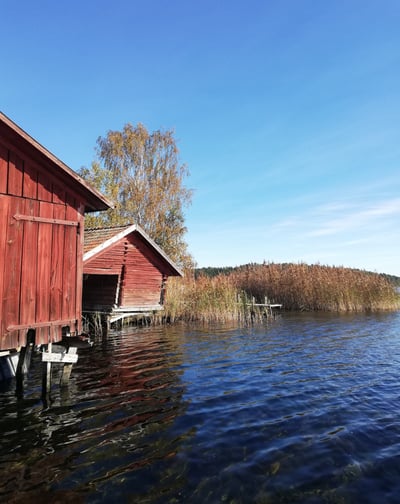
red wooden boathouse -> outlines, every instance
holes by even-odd
[[[68,328],[73,334],[81,331],[81,298],[82,292],[84,211],[106,210],[111,204],[99,192],[92,188],[72,170],[41,145],[1,112],[0,114],[0,315],[0,351],[18,349],[27,345],[27,332],[31,343],[46,344],[61,340],[63,329]]]
[[[137,225],[130,225],[109,228],[85,229],[83,265],[84,280],[83,285],[83,312],[108,313],[111,322],[132,314],[155,311],[163,309],[163,295],[167,280],[169,276],[182,276],[180,269],[172,262],[158,245]]]

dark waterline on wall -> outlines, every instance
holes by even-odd
[[[400,313],[367,315],[287,314],[266,326],[248,329],[191,327],[150,328],[111,334],[108,340],[80,353],[78,364],[74,366],[69,388],[64,390],[54,385],[48,404],[41,400],[41,363],[34,359],[24,397],[16,399],[14,381],[3,384],[0,396],[0,499],[4,502],[44,502],[211,503],[215,502],[242,503],[358,503],[397,502],[400,494]]]

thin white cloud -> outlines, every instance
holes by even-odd
[[[360,228],[362,225],[376,223],[381,218],[396,215],[400,215],[400,198],[395,199],[381,202],[369,208],[360,210],[353,212],[344,212],[338,217],[327,221],[321,224],[319,228],[308,232],[307,236],[322,236],[336,234],[356,228]]]

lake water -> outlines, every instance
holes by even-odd
[[[38,358],[34,359],[23,397],[16,398],[14,381],[2,385],[0,397],[0,502],[177,503],[399,503],[400,496],[400,313],[374,315],[286,314],[264,326],[241,329],[230,327],[180,327],[132,329],[111,335],[90,349],[81,351],[78,363],[74,366],[68,389],[61,389],[55,382],[48,402],[41,400],[41,365]]]

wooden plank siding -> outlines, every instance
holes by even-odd
[[[165,254],[146,234],[142,229],[134,225],[102,229],[88,230],[85,239],[85,250],[83,266],[84,277],[83,292],[83,311],[103,310],[108,312],[119,311],[132,312],[146,310],[161,309],[161,299],[162,287],[167,277],[181,275],[181,273]]]
[[[36,322],[42,322],[49,320],[50,314],[50,299],[51,261],[52,239],[52,225],[47,223],[39,223],[38,230],[38,258],[40,258],[37,264],[37,297],[38,301],[36,313]],[[53,207],[51,203],[44,201],[40,201],[39,214],[40,217],[49,218],[53,217]],[[46,328],[40,328],[41,337],[46,338]]]
[[[4,194],[7,192],[8,178],[8,149],[4,146],[0,144],[0,194]]]
[[[115,304],[118,290],[124,261],[124,253],[125,251],[124,244],[120,242],[115,246],[108,249],[103,253],[84,263],[83,268],[84,279],[83,286],[83,311],[91,311],[96,310],[111,311]]]
[[[8,184],[7,193],[11,195],[22,196],[23,188],[23,161],[15,152],[11,151],[9,152],[8,173]]]
[[[22,198],[12,198],[9,203],[8,221],[5,228],[6,232],[6,244],[5,258],[4,279],[2,301],[3,307],[2,314],[2,318],[7,324],[5,329],[7,330],[8,325],[19,325],[20,300],[21,288],[20,290],[22,261],[22,239],[23,223],[15,220],[12,216],[16,213],[20,213],[23,209],[23,202]],[[14,340],[19,347],[19,331],[12,331],[8,336],[8,340]]]
[[[21,280],[20,315],[19,324],[28,324],[31,320],[35,320],[37,301],[37,291],[36,293],[37,277],[38,247],[38,231],[39,227],[38,223],[28,221],[23,223],[23,236],[22,257]],[[39,207],[39,202],[34,200],[25,199],[23,214],[30,216],[38,215]]]
[[[6,319],[3,315],[4,299],[4,289],[5,271],[7,267],[6,254],[6,250],[8,246],[7,237],[9,214],[9,207],[10,199],[1,194],[0,195],[0,227],[3,238],[0,241],[0,311],[0,335],[7,335],[6,326]],[[6,344],[5,337],[4,338],[5,345]]]
[[[65,229],[64,245],[62,265],[63,271],[63,298],[62,309],[63,319],[73,318],[76,313],[76,304],[77,274],[76,265],[77,267],[77,228],[68,225]],[[76,209],[68,205],[66,209],[66,219],[76,221],[78,220],[78,214]]]
[[[85,209],[83,204],[79,203],[77,206],[77,217],[78,225],[77,230],[76,253],[76,276],[77,280],[75,294],[75,312],[77,323],[76,332],[82,332],[82,307],[83,285],[83,261],[84,239],[84,219]]]
[[[84,212],[90,200],[90,209],[102,209],[109,206],[107,201],[102,199],[100,194],[92,190],[67,167],[33,139],[0,113],[0,224],[1,228],[0,251],[0,350],[10,350],[26,344],[26,335],[29,328],[36,329],[36,345],[62,340],[62,326],[69,325],[71,332],[79,332],[81,328],[81,316],[83,237]]]
[[[158,305],[160,301],[161,286],[163,277],[162,268],[158,263],[156,254],[139,239],[136,235],[132,234],[128,238],[124,243],[125,251],[125,264],[124,273],[121,284],[120,296],[120,300],[119,304],[121,308],[127,308],[137,306],[151,306]]]
[[[51,251],[51,268],[50,285],[49,289],[50,295],[49,306],[50,320],[58,320],[63,319],[62,307],[63,305],[63,287],[64,283],[63,274],[63,267],[59,267],[63,264],[63,259],[65,244],[65,227],[61,225],[55,225],[53,227]],[[56,204],[53,207],[53,217],[57,219],[66,220],[66,205]]]
[[[24,165],[23,191],[23,197],[31,199],[38,200],[38,170],[34,163],[30,162],[25,162]]]

